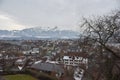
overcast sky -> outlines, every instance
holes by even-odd
[[[101,15],[109,13],[113,10],[118,9],[119,5],[120,5],[118,1],[120,0],[0,0],[0,29],[14,30],[27,28],[32,27],[42,26],[43,27],[53,27],[57,26],[61,29],[68,29],[77,30],[80,22],[81,21],[81,17],[86,17],[96,15]]]

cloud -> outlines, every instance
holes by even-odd
[[[25,28],[26,27],[22,25],[17,22],[11,18],[9,16],[0,14],[0,29],[5,30],[17,30]]]
[[[52,27],[57,26],[63,29],[73,29],[71,30],[78,28],[72,26],[78,26],[80,22],[82,16],[83,17],[88,17],[94,15],[102,15],[110,12],[115,9],[119,6],[118,2],[117,1],[119,0],[3,0],[1,5],[0,6],[0,11],[2,11],[8,14],[6,21],[7,24],[6,24],[3,22],[2,25],[5,24],[3,25],[10,26],[14,26],[16,25],[18,27],[10,27],[10,29],[17,29],[29,27],[39,26],[48,27]],[[0,23],[0,29],[3,28]],[[4,29],[9,29],[9,27],[8,27]],[[5,14],[1,16],[6,16]],[[1,22],[1,18],[0,20]],[[24,25],[26,26],[23,26]]]

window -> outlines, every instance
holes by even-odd
[[[66,58],[65,61],[68,61]]]
[[[68,62],[65,62],[65,64],[68,64]]]
[[[69,63],[72,64],[74,63]]]

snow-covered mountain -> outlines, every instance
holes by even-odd
[[[78,38],[79,37],[79,33],[74,31],[68,30],[60,30],[56,27],[52,28],[47,28],[45,29],[40,27],[36,27],[34,28],[29,28],[21,30],[14,30],[10,31],[6,30],[0,30],[0,39],[44,39],[48,38],[57,39],[67,39]]]

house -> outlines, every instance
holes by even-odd
[[[46,73],[50,75],[56,76],[57,77],[61,77],[64,73],[64,72],[63,68],[59,65],[54,64],[50,63],[40,63],[42,62],[34,64],[31,66],[31,69],[42,72]]]
[[[33,48],[32,50],[32,54],[33,53],[39,54],[39,48]]]
[[[39,48],[34,48],[32,49],[27,51],[23,51],[23,53],[25,57],[34,61],[35,61],[39,60],[40,56]]]
[[[75,72],[74,70],[74,75],[73,75],[75,80],[82,80],[84,74],[84,70],[79,68],[76,68]]]
[[[25,61],[24,59],[17,59],[15,63],[17,65],[23,65]]]
[[[67,50],[67,52],[81,52],[81,50],[79,46],[77,45],[73,45],[73,43],[71,47],[70,45]]]
[[[66,68],[71,66],[74,67],[80,66],[86,68],[87,70],[88,66],[88,61],[87,54],[81,53],[77,53],[71,52],[69,53],[64,55],[61,60],[60,63],[65,65],[63,66],[66,67]]]
[[[9,71],[15,73],[23,71],[22,67],[20,66],[14,66],[10,68]]]
[[[88,59],[86,58],[81,57],[77,56],[63,56],[63,63],[66,65],[79,66],[77,65],[84,64],[88,64]]]
[[[23,54],[26,55],[30,55],[34,56],[35,55],[39,55],[40,51],[39,52],[39,48],[34,48],[32,49],[27,51],[23,51]]]

